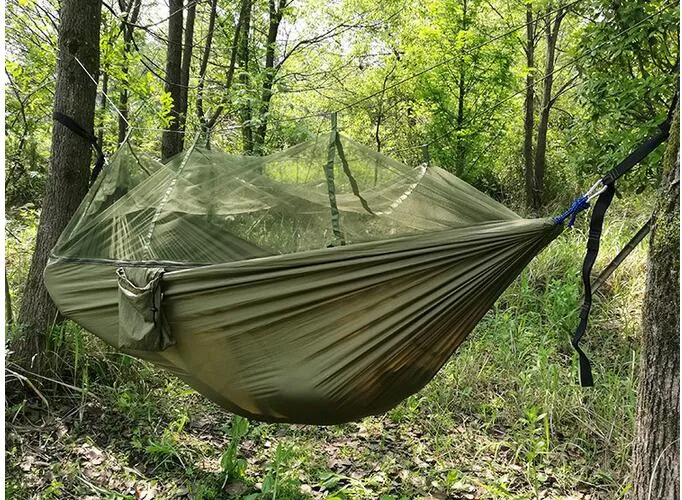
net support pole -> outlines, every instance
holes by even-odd
[[[328,145],[328,149],[327,162],[325,166],[325,173],[328,189],[328,193],[331,215],[332,229],[334,240],[331,246],[339,246],[345,244],[344,237],[340,225],[340,216],[337,205],[336,198],[336,192],[334,180],[334,167],[337,144],[337,136],[338,132],[337,125],[337,112],[331,113],[331,128],[330,137]]]

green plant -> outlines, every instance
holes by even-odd
[[[247,466],[247,462],[239,456],[239,447],[242,440],[246,435],[249,428],[249,424],[248,420],[242,417],[235,415],[232,419],[231,423],[229,427],[230,441],[223,453],[220,460],[220,465],[224,475],[224,484],[231,480],[236,480],[243,477]]]
[[[180,436],[188,419],[186,415],[183,415],[168,426],[163,432],[159,440],[155,440],[149,439],[149,443],[145,448],[145,452],[152,457],[153,461],[157,463],[157,467],[161,467],[172,461],[177,461],[184,469],[186,466],[183,457],[189,450],[180,444]]]
[[[268,497],[274,500],[280,495],[288,499],[295,498],[300,495],[300,481],[292,472],[296,469],[291,462],[296,458],[296,450],[293,446],[280,444],[276,447],[274,459],[268,467],[266,475],[262,482],[261,492],[263,497]]]

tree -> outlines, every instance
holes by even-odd
[[[264,154],[264,147],[268,121],[268,114],[273,93],[273,86],[276,75],[281,65],[275,65],[275,54],[277,46],[277,37],[284,10],[287,6],[286,0],[269,0],[268,4],[269,10],[269,20],[266,47],[264,72],[260,102],[260,107],[258,112],[259,122],[253,138],[253,146],[255,151],[259,154]]]
[[[17,353],[17,361],[27,365],[32,363],[35,357],[34,369],[41,371],[44,367],[49,325],[54,321],[57,312],[43,283],[42,275],[51,250],[87,191],[92,151],[88,141],[72,132],[60,123],[55,121],[52,132],[51,158],[44,200],[38,228],[35,251],[33,255],[17,322],[24,327],[23,334],[15,338],[11,348]],[[54,100],[54,111],[71,117],[83,128],[93,131],[99,68],[99,51],[101,4],[100,0],[64,0],[61,7],[58,40],[60,55],[57,65],[56,86]]]
[[[170,95],[173,103],[170,112],[171,120],[167,130],[163,131],[162,138],[161,157],[165,160],[181,151],[183,146],[180,115],[182,104],[182,89],[181,85],[182,75],[183,0],[169,0],[168,40],[166,60],[165,89]]]
[[[679,32],[679,12],[674,8],[665,8],[665,2],[653,0],[645,2],[600,2],[581,13],[589,18],[601,20],[584,24],[577,32],[577,43],[574,55],[577,59],[576,68],[579,75],[579,91],[576,96],[575,119],[570,128],[571,137],[576,138],[567,149],[580,177],[591,176],[598,172],[607,170],[625,156],[645,137],[653,134],[668,112],[670,96],[674,94],[678,82]],[[662,147],[619,182],[619,190],[654,188],[660,185]]]
[[[633,448],[633,459],[634,499],[678,499],[680,492],[679,424],[680,420],[680,318],[679,313],[680,293],[680,228],[679,183],[680,169],[679,146],[679,107],[672,122],[671,134],[663,163],[663,177],[652,221],[646,293],[643,310],[643,333],[635,440]]]
[[[532,207],[535,213],[538,213],[542,204],[546,159],[547,136],[549,125],[550,110],[555,100],[552,95],[557,42],[561,23],[567,12],[567,8],[561,8],[556,12],[553,22],[549,16],[545,17],[546,57],[543,79],[543,90],[539,118],[535,151]]]
[[[237,54],[239,69],[239,81],[244,92],[248,92],[250,79],[249,70],[250,46],[249,48],[251,26],[252,8],[252,4],[251,0],[245,0],[242,9],[242,14],[240,17],[240,24],[238,27],[241,31],[240,35],[236,38],[237,44]],[[253,133],[251,125],[252,115],[251,105],[248,99],[241,104],[239,113],[242,126],[243,153],[247,155],[253,153]]]
[[[206,39],[202,56],[199,63],[197,92],[196,97],[196,109],[202,132],[206,139],[206,146],[210,147],[210,132],[225,109],[225,105],[232,90],[240,45],[240,38],[242,34],[242,26],[245,20],[250,17],[251,0],[241,0],[240,11],[235,26],[229,50],[230,55],[225,78],[222,88],[225,95],[223,101],[216,108],[212,114],[205,110],[204,97],[204,92],[206,81],[206,76],[213,42],[217,9],[217,0],[212,0],[210,8]]]
[[[465,104],[466,88],[465,84],[466,78],[466,69],[467,65],[460,61],[458,71],[459,69],[457,88],[457,109],[455,129],[456,133],[455,155],[456,159],[457,171],[463,173],[465,170],[465,149],[462,136],[464,125]],[[461,28],[460,32],[466,32],[468,29],[469,20],[467,16],[467,0],[463,0],[461,7],[462,11],[461,18]]]
[[[118,144],[122,144],[127,136],[128,130],[128,103],[129,97],[128,78],[129,68],[128,61],[129,53],[131,52],[135,25],[139,16],[141,4],[141,0],[129,0],[126,4],[126,0],[121,0],[120,5],[122,12],[123,20],[121,21],[120,30],[123,35],[123,44],[121,68],[124,84],[120,92],[119,109]],[[103,86],[102,106],[106,104],[105,92],[109,77],[105,74]]]
[[[6,3],[7,28],[6,33],[7,52],[5,62],[5,75],[7,80],[5,95],[5,201],[7,210],[30,203],[39,206],[45,189],[50,153],[50,118],[54,102],[54,72],[56,64],[58,13],[48,7],[41,11],[41,4],[13,0]]]
[[[533,18],[533,9],[531,1],[526,3],[526,42],[524,46],[524,50],[526,57],[526,63],[527,69],[524,108],[524,144],[523,151],[526,203],[529,209],[532,205],[534,186],[533,147],[534,115],[534,70],[534,62],[536,43],[535,27],[536,23]]]
[[[192,55],[194,40],[194,27],[196,16],[196,2],[191,2],[188,7],[187,14],[187,18],[185,24],[183,52],[181,66],[180,91],[180,102],[178,106],[179,126],[179,131],[184,132],[186,125],[188,106],[188,95],[190,79]],[[184,146],[184,141],[182,138],[181,142]]]

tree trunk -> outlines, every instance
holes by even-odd
[[[275,0],[269,0],[269,25],[266,43],[266,53],[261,98],[261,102],[259,110],[259,123],[253,140],[254,144],[254,151],[261,156],[264,152],[264,148],[270,102],[273,95],[273,85],[277,70],[274,63],[278,32],[282,17],[283,0],[277,4]]]
[[[165,160],[181,151],[183,142],[180,130],[180,111],[182,99],[181,82],[183,19],[183,0],[169,0],[168,41],[166,63],[166,79],[165,90],[170,93],[173,102],[170,112],[171,122],[168,128],[162,135],[162,160]]]
[[[206,135],[208,145],[209,125],[209,120],[204,109],[204,93],[205,79],[208,66],[208,62],[210,57],[214,31],[217,8],[217,0],[211,0],[208,24],[206,39],[201,59],[199,64],[198,77],[199,80],[197,88],[196,105],[196,111],[200,122],[202,133]]]
[[[525,49],[528,72],[526,79],[525,100],[524,105],[525,109],[524,124],[524,146],[523,150],[526,202],[527,208],[532,208],[533,201],[534,183],[533,144],[534,120],[534,64],[535,34],[533,18],[532,2],[526,3],[526,42]]]
[[[194,38],[194,29],[196,13],[196,3],[192,3],[188,8],[187,17],[185,24],[184,43],[181,70],[180,88],[181,94],[180,103],[178,112],[179,116],[179,130],[183,132],[181,142],[184,149],[184,134],[186,127],[188,104],[188,94]]]
[[[130,52],[134,34],[134,25],[137,21],[141,4],[141,0],[130,0],[128,3],[122,2],[121,6],[125,9],[125,15],[121,25],[121,30],[124,42],[123,47],[122,73],[124,75],[122,79],[123,87],[119,96],[119,110],[120,114],[118,120],[118,144],[121,145],[126,139],[128,132],[128,108],[129,94],[128,87],[129,83],[128,78],[129,67],[128,60],[128,55]]]
[[[100,107],[99,105],[101,115],[98,133],[98,141],[101,148],[104,149],[104,139],[105,119],[108,103],[106,96],[108,93],[108,74],[105,69],[102,76],[102,93],[100,99]]]
[[[466,88],[465,87],[465,65],[460,59],[458,81],[458,99],[456,123],[456,141],[455,152],[457,173],[462,176],[465,171],[465,151],[464,142],[462,136],[462,132],[464,125],[464,108]],[[467,0],[463,0],[462,5],[462,11],[461,30],[465,32],[468,28],[467,7]]]
[[[663,164],[663,179],[652,220],[646,292],[643,309],[643,331],[635,438],[633,446],[633,498],[639,500],[677,500],[680,494],[679,426],[680,422],[680,326],[679,322],[680,284],[680,232],[679,177],[680,173],[679,152],[679,107],[675,113],[670,136]]]
[[[16,361],[26,366],[33,365],[33,370],[42,371],[45,365],[48,330],[57,313],[43,282],[42,275],[51,250],[87,191],[92,153],[90,143],[55,121],[52,132],[51,158],[45,194],[37,233],[36,244],[17,322],[25,329],[23,335],[15,340],[11,348],[16,354]],[[86,130],[94,131],[94,117],[96,102],[97,86],[80,66],[78,60],[97,81],[99,74],[99,49],[101,6],[100,0],[63,0],[60,12],[59,45],[60,55],[57,66],[54,110],[71,117]]]
[[[128,124],[127,120],[128,116],[128,90],[126,86],[120,91],[119,98],[119,104],[118,108],[120,113],[118,117],[118,136],[117,140],[119,147],[125,141],[128,131]],[[123,63],[122,71],[124,76],[123,81],[127,81],[127,72],[128,74],[127,62]]]
[[[241,27],[241,33],[238,42],[238,48],[239,80],[246,93],[249,93],[249,51],[251,16],[251,10],[252,4],[250,0],[245,0],[248,4],[245,9]],[[252,154],[254,150],[253,131],[251,122],[252,120],[252,108],[248,100],[241,105],[240,112],[240,118],[242,126],[243,150],[244,154]]]
[[[532,205],[534,213],[538,215],[543,199],[543,191],[546,160],[546,149],[549,118],[552,102],[553,75],[554,71],[556,46],[560,27],[565,11],[561,9],[556,15],[553,23],[546,16],[546,60],[543,79],[543,91],[539,117],[534,164],[534,175]]]
[[[4,279],[5,283],[5,326],[12,326],[14,322],[13,319],[13,313],[12,306],[11,295],[7,273],[7,270],[5,269]]]

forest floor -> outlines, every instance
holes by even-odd
[[[506,292],[465,343],[429,385],[386,414],[343,425],[322,427],[250,422],[222,411],[173,377],[139,361],[112,351],[70,323],[52,335],[63,356],[59,382],[42,380],[13,368],[10,355],[6,359],[6,498],[134,498],[138,499],[285,498],[377,498],[385,500],[404,498],[621,498],[628,492],[630,444],[634,426],[639,315],[644,286],[646,247],[638,248],[599,293],[584,347],[593,361],[596,387],[582,390],[577,382],[577,364],[568,339],[576,323],[580,286],[579,275],[585,242],[585,221],[580,228],[564,234],[544,251]],[[609,220],[597,268],[603,267],[644,221],[646,211],[622,208],[620,221]],[[9,269],[21,269],[20,237],[8,249]],[[18,270],[9,278],[17,287],[23,277]],[[25,374],[36,390],[19,379]]]

